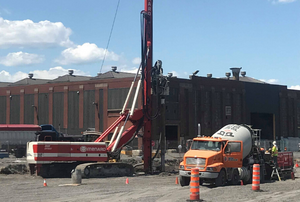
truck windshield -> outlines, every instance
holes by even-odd
[[[220,151],[221,149],[221,142],[209,141],[193,141],[191,148],[191,149],[196,150],[205,150]]]

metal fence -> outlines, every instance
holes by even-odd
[[[291,151],[296,152],[294,151],[299,151],[300,138],[296,137],[283,138],[283,136],[281,139],[276,141],[279,151],[285,151],[285,147],[286,149],[286,151]],[[266,150],[273,147],[273,140],[261,140],[260,143],[260,147],[262,147]]]

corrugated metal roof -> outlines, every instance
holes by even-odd
[[[10,84],[12,83],[9,82],[0,82],[0,87],[5,87],[9,85]]]
[[[239,79],[239,81],[246,82],[258,83],[262,83],[263,85],[263,83],[267,84],[267,83],[260,80],[255,79],[250,77],[244,76],[240,76]],[[234,80],[234,78],[232,77],[230,77],[229,80]],[[223,79],[229,79],[226,77],[222,77],[224,78],[220,78]]]
[[[27,78],[20,80],[14,83],[9,84],[8,86],[12,86],[25,85],[33,85],[40,84],[44,84],[50,81],[51,80],[41,79],[30,78]]]
[[[102,79],[117,78],[128,78],[133,77],[137,74],[133,73],[122,72],[114,71],[110,71],[105,73],[104,73],[92,78],[92,80],[97,79]]]
[[[66,74],[68,75],[60,76],[57,78],[53,80],[49,81],[49,83],[53,83],[66,82],[71,82],[86,81],[91,79],[93,77],[84,76],[72,75]]]

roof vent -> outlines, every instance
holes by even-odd
[[[112,71],[115,72],[116,72],[117,68],[117,66],[112,66]]]
[[[228,79],[230,78],[231,74],[230,72],[226,72],[225,74]]]
[[[74,71],[70,69],[71,70],[68,70],[69,75],[71,75],[72,76],[74,72]]]
[[[233,68],[229,68],[232,70],[233,80],[235,80],[239,81],[239,77],[240,71],[242,68],[242,67],[239,68],[235,67]]]
[[[29,73],[28,75],[29,79],[32,79],[33,77],[33,73]]]
[[[207,78],[212,78],[212,74],[207,74]]]
[[[246,71],[241,71],[241,74],[244,78],[246,74]]]

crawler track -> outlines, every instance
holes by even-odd
[[[106,162],[101,162],[97,163],[85,163],[79,165],[75,168],[81,170],[82,176],[84,178],[89,178],[108,177],[115,177],[128,176],[132,176],[134,171],[133,166],[130,164],[122,163],[118,162],[114,163]]]

